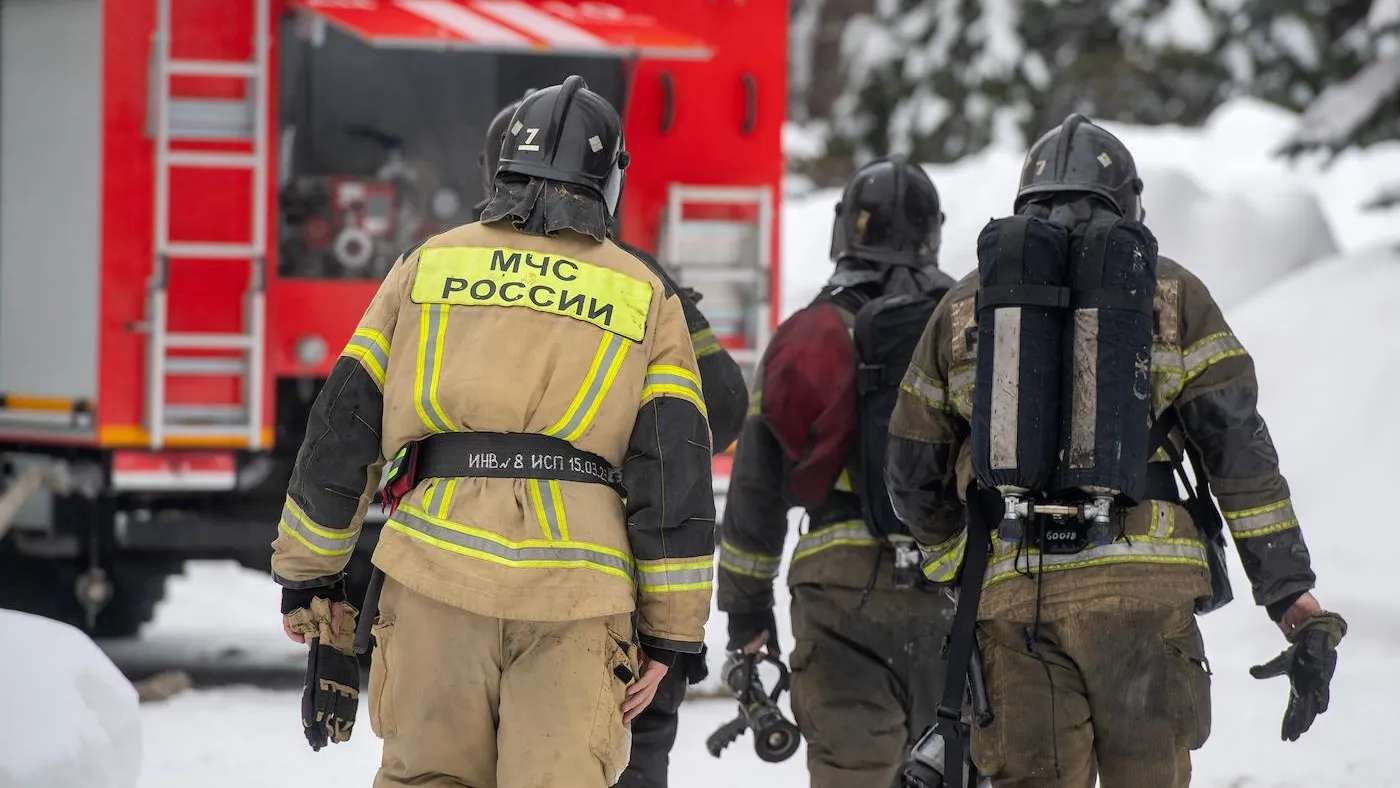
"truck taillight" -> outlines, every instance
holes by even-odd
[[[136,491],[213,491],[234,490],[237,485],[236,461],[232,452],[167,452],[119,451],[112,455],[112,487],[117,490]]]

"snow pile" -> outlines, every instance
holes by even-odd
[[[0,661],[0,786],[7,788],[133,788],[140,772],[142,756],[141,721],[136,690],[89,638],[75,628],[48,619],[9,610],[0,610],[0,642],[5,644]]]
[[[1326,169],[1317,160],[1305,158],[1293,163],[1271,154],[1299,125],[1295,114],[1246,98],[1223,105],[1202,129],[1105,125],[1121,138],[1134,154],[1145,183],[1143,199],[1149,226],[1158,237],[1161,253],[1182,262],[1198,274],[1226,306],[1240,302],[1263,284],[1341,248],[1354,248],[1397,235],[1392,214],[1359,212],[1358,207],[1373,194],[1378,172],[1400,173],[1400,142],[1342,153]],[[939,189],[947,219],[943,233],[942,266],[957,277],[974,269],[977,235],[988,220],[1011,211],[1024,150],[995,146],[952,165],[925,166]],[[783,308],[785,315],[805,304],[831,273],[828,257],[833,205],[839,198],[839,190],[821,190],[801,199],[789,199],[782,229],[784,272]]]

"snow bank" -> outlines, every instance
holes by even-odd
[[[8,788],[130,788],[136,784],[141,764],[141,723],[136,690],[88,637],[75,628],[48,619],[8,610],[0,610],[0,710],[0,784]]]
[[[1271,153],[1298,128],[1298,116],[1261,102],[1243,99],[1224,104],[1201,129],[1104,124],[1121,137],[1134,154],[1145,183],[1144,196],[1148,224],[1157,235],[1162,253],[1188,265],[1208,284],[1226,306],[1239,303],[1261,287],[1310,262],[1338,250],[1357,249],[1397,235],[1394,212],[1363,212],[1359,207],[1374,196],[1377,173],[1400,173],[1400,142],[1340,154],[1326,169],[1315,156],[1290,162]],[[953,164],[925,167],[939,188],[947,215],[941,257],[944,269],[958,277],[975,268],[976,238],[986,220],[1010,212],[1024,150],[996,147]],[[789,198],[782,230],[784,273],[782,308],[787,314],[806,303],[830,274],[829,241],[837,190],[821,190],[801,198]]]

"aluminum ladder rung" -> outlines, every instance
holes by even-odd
[[[254,62],[214,60],[171,59],[167,64],[167,72],[174,76],[235,77],[248,78],[259,77],[258,63]]]
[[[167,161],[170,166],[215,169],[252,169],[257,165],[258,159],[254,154],[217,151],[172,151],[168,154]]]
[[[166,404],[166,424],[202,427],[206,428],[236,426],[246,426],[247,418],[244,407],[237,405],[175,404]]]
[[[200,376],[240,376],[247,373],[247,364],[245,359],[236,357],[206,357],[172,356],[167,358],[165,371],[167,375]]]
[[[165,423],[161,429],[166,437],[188,437],[201,438],[213,442],[236,444],[246,442],[249,438],[249,428],[247,424],[229,424],[207,425],[177,424]]]
[[[235,333],[178,332],[165,334],[164,343],[167,348],[226,349],[239,350],[251,350],[253,346],[253,339],[249,334]],[[171,359],[167,356],[167,365]]]
[[[255,246],[247,244],[220,242],[167,242],[159,252],[168,257],[190,259],[248,259],[262,256],[262,251]]]

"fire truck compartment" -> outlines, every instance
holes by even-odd
[[[102,151],[101,85],[102,15],[100,0],[0,0],[0,183],[0,394],[11,398],[0,410],[0,425],[42,433],[72,427],[71,409],[61,403],[92,399],[97,395],[99,315]]]

